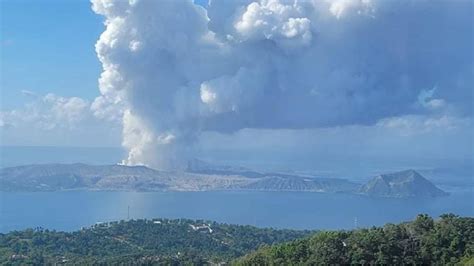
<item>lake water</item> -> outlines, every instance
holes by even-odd
[[[291,192],[154,192],[150,193],[136,192],[89,192],[85,191],[20,193],[0,192],[0,232],[4,232],[41,226],[50,229],[71,231],[100,222],[127,219],[128,211],[131,219],[144,218],[181,218],[204,219],[236,224],[247,224],[265,227],[304,229],[350,229],[356,226],[363,227],[383,224],[389,222],[399,222],[413,219],[419,213],[427,213],[434,216],[449,212],[464,216],[474,216],[474,194],[472,188],[457,190],[447,197],[431,199],[376,199],[357,195]]]

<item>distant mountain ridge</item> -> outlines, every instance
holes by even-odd
[[[344,179],[334,178],[326,178],[279,173],[266,173],[253,171],[245,168],[221,166],[215,167],[210,164],[204,164],[200,162],[193,162],[186,171],[166,171],[156,170],[143,166],[105,165],[69,164],[57,164],[29,165],[5,168],[0,169],[0,191],[47,191],[70,190],[112,190],[135,191],[205,191],[228,190],[279,191],[297,191],[339,193],[350,193],[381,197],[434,197],[446,195],[445,193],[415,171],[411,170],[381,175],[362,185]]]
[[[140,183],[146,182],[146,186],[150,188],[160,188],[165,187],[164,181],[166,180],[161,173],[155,170],[142,166],[104,165],[90,165],[78,163],[74,164],[51,164],[29,165],[14,167],[4,168],[0,170],[0,184],[3,190],[15,190],[42,191],[76,189],[86,189],[107,190],[107,188],[114,190],[118,190],[122,188],[136,189],[140,190]],[[141,182],[132,182],[139,180]]]

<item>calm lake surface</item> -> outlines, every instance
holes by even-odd
[[[113,192],[89,192],[85,191],[20,193],[16,192],[0,192],[0,232],[4,232],[41,226],[50,229],[71,231],[100,222],[127,219],[129,205],[129,219],[146,218],[181,218],[204,219],[236,224],[247,224],[265,227],[304,229],[350,229],[356,226],[363,227],[383,224],[389,222],[399,222],[412,219],[419,213],[427,213],[434,216],[450,212],[464,216],[474,216],[474,197],[473,188],[459,189],[447,197],[431,199],[376,199],[357,195],[291,192]]]

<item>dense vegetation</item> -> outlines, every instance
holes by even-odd
[[[379,265],[474,265],[474,218],[463,218],[450,214],[441,216],[439,220],[435,221],[427,215],[419,215],[413,222],[396,225],[388,224],[382,227],[349,231],[322,231],[308,238],[302,239],[279,245],[263,247],[256,252],[250,254],[234,263],[241,265],[336,265],[344,264]]]
[[[448,214],[435,221],[427,215],[419,215],[413,222],[347,231],[323,231],[319,232],[269,229],[260,229],[255,227],[231,225],[181,219],[177,220],[137,220],[116,222],[101,224],[72,233],[51,231],[41,229],[18,231],[0,235],[0,264],[13,265],[36,264],[59,264],[63,263],[86,264],[164,264],[168,265],[187,264],[197,265],[224,262],[240,265],[334,265],[338,264],[385,265],[474,265],[474,218],[466,218]]]
[[[250,226],[239,226],[181,219],[177,220],[160,219],[158,220],[137,220],[116,222],[101,224],[72,233],[51,231],[41,229],[16,231],[5,234],[0,234],[0,264],[41,264],[74,263],[82,264],[123,262],[127,264],[132,263],[151,263],[174,264],[181,263],[204,264],[208,262],[220,262],[234,259],[254,250],[263,244],[274,244],[292,240],[310,235],[310,231],[263,229]]]

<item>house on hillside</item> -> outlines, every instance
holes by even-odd
[[[208,231],[210,233],[214,232],[213,231],[210,225],[210,224],[195,225],[191,224],[190,223],[190,227],[195,231],[202,231],[200,232],[204,231],[204,232]]]

